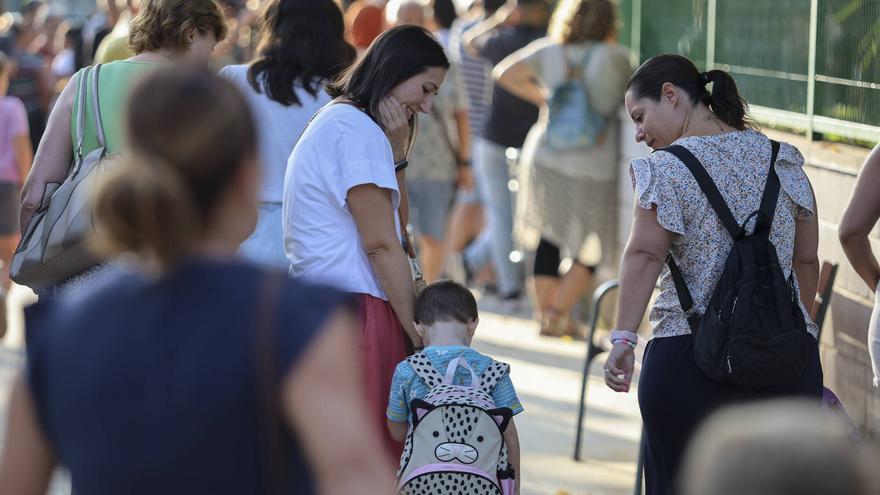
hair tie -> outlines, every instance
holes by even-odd
[[[704,86],[708,85],[711,81],[711,75],[707,72],[703,72],[701,73],[700,74],[700,80],[703,86]]]

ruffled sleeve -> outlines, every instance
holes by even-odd
[[[633,183],[635,197],[640,207],[649,210],[656,206],[658,222],[665,229],[676,234],[685,235],[685,230],[680,201],[672,183],[662,172],[661,158],[662,154],[655,154],[644,158],[633,160],[630,165],[630,173]]]
[[[814,199],[810,183],[803,169],[804,159],[801,153],[793,146],[787,143],[781,143],[775,167],[782,189],[795,205],[795,218],[799,220],[811,219],[814,214]]]

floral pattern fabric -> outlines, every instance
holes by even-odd
[[[681,270],[694,301],[694,312],[703,314],[720,275],[733,242],[687,167],[671,153],[658,151],[645,158],[632,160],[630,170],[639,206],[646,209],[656,208],[658,221],[663,228],[676,234],[670,251]],[[674,143],[684,146],[700,161],[714,182],[734,216],[741,223],[759,207],[769,169],[771,147],[769,139],[758,131],[746,130],[708,136],[692,136],[679,139]],[[781,187],[770,235],[770,239],[776,248],[779,261],[786,278],[791,274],[796,222],[813,218],[814,198],[809,180],[803,170],[804,158],[797,149],[782,142],[775,166]],[[680,304],[668,266],[664,266],[660,281],[660,293],[649,315],[654,337],[666,337],[690,334],[690,329]],[[817,336],[817,327],[811,322],[807,311],[801,306],[811,334]],[[747,229],[751,232],[755,222],[750,219]]]

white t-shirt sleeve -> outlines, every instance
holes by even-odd
[[[356,110],[337,114],[333,118],[338,134],[335,144],[340,160],[336,199],[341,207],[347,208],[346,203],[348,191],[358,185],[373,184],[380,188],[392,190],[392,208],[397,209],[400,201],[399,190],[395,173],[393,156],[390,144],[381,129],[364,114]]]

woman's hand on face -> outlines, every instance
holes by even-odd
[[[625,343],[619,343],[614,345],[606,361],[604,368],[604,377],[607,386],[617,392],[628,392],[629,390],[634,368],[635,357],[633,348],[629,345]]]
[[[379,119],[390,142],[393,152],[395,162],[405,159],[407,144],[410,134],[410,122],[407,116],[406,108],[393,97],[389,95],[382,99],[379,104]]]

